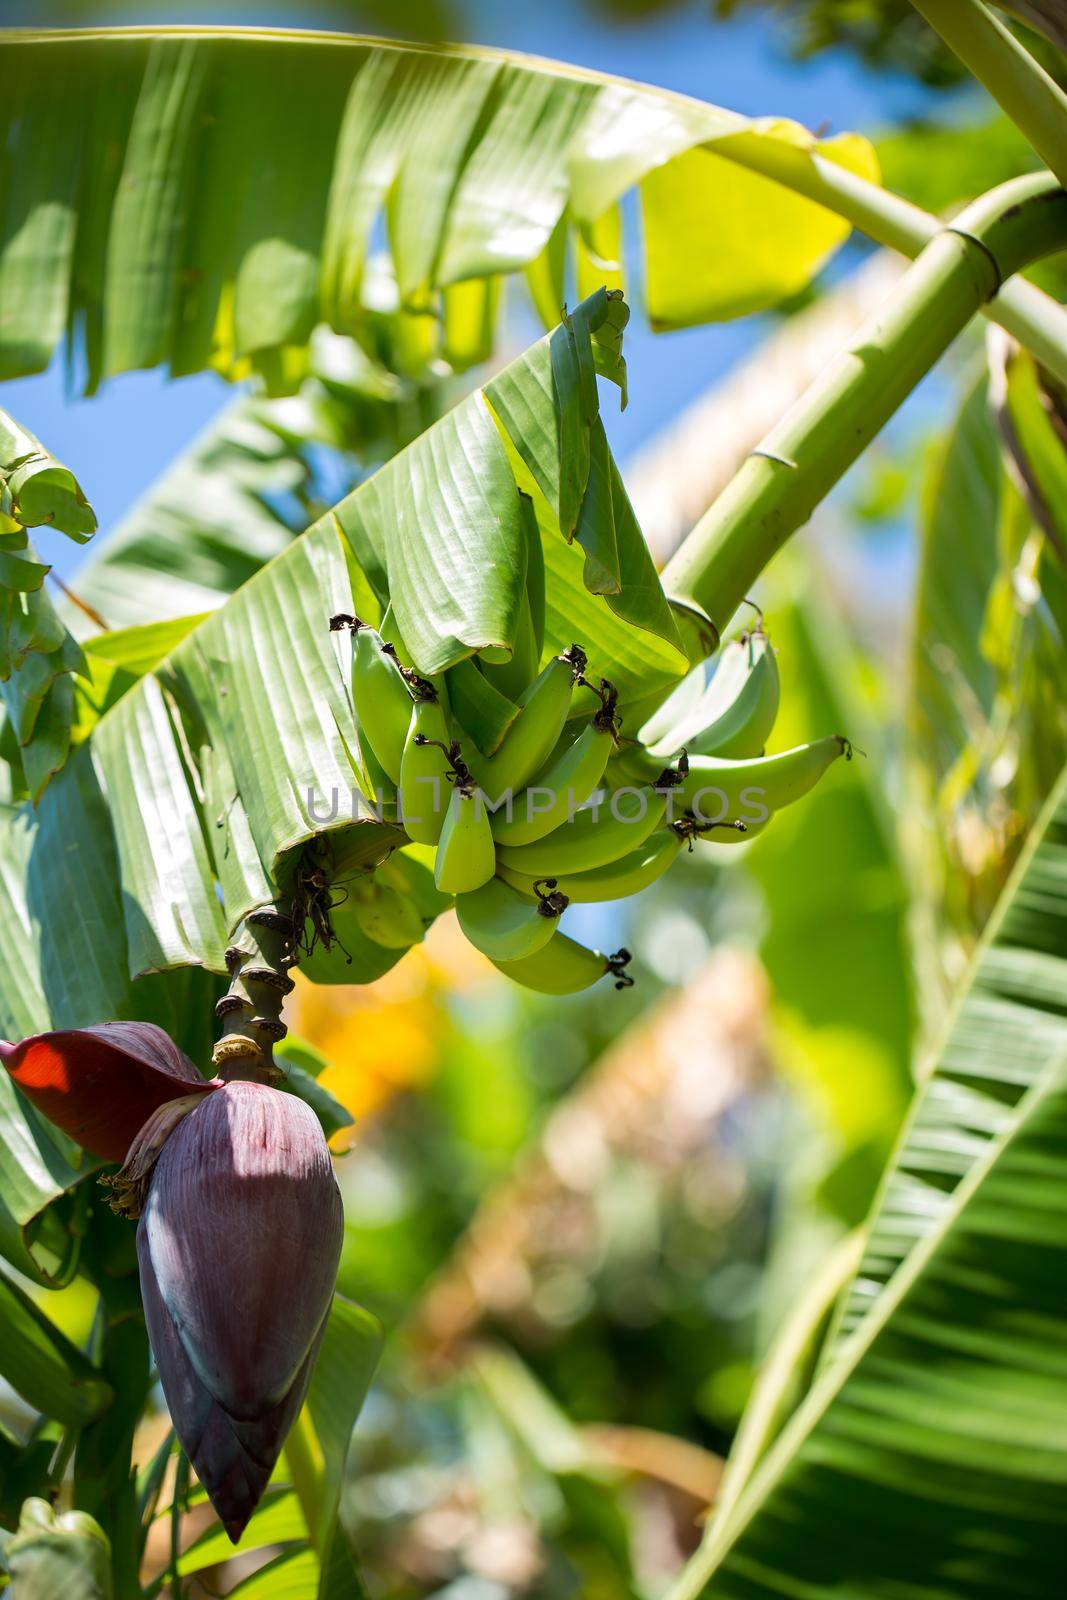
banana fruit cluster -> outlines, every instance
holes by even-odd
[[[514,981],[544,993],[568,995],[610,974],[619,988],[631,985],[625,949],[610,955],[586,948],[559,930],[559,918],[569,904],[619,900],[650,886],[695,839],[736,842],[759,833],[777,811],[808,793],[835,759],[852,754],[848,740],[837,734],[776,755],[763,754],[780,705],[776,656],[761,625],[724,646],[711,679],[700,665],[648,717],[636,738],[621,737],[614,686],[586,677],[587,656],[578,645],[549,660],[517,698],[519,711],[492,751],[484,752],[461,725],[443,679],[424,678],[403,663],[395,645],[358,618],[338,615],[330,626],[352,634],[351,686],[369,799],[416,844],[433,851],[435,887],[454,899],[460,926],[468,940]],[[411,942],[414,924],[404,907],[376,898],[362,925],[370,938],[394,947]]]

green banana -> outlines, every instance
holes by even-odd
[[[360,766],[357,770],[357,779],[362,793],[376,815],[383,821],[395,821],[397,789],[377,758],[364,729],[360,726],[357,730],[357,744]]]
[[[498,751],[491,757],[471,756],[471,766],[478,783],[493,804],[510,791],[514,793],[522,789],[547,761],[560,737],[570,709],[574,684],[586,667],[586,656],[579,646],[573,644],[569,650],[553,658],[519,698],[519,715],[506,734]]]
[[[837,734],[775,755],[739,761],[697,756],[690,760],[678,795],[682,805],[706,826],[731,819],[753,824],[766,821],[768,815],[801,798],[813,788],[828,767],[842,755],[851,760],[852,746],[846,738]]]
[[[740,679],[717,691],[718,675],[713,680],[703,700],[668,738],[668,756],[684,746],[691,757],[695,754],[733,759],[744,759],[762,754],[773,729],[780,703],[780,683],[775,653],[764,633],[751,633],[738,642],[746,660]]]
[[[601,707],[574,742],[538,776],[538,781],[515,796],[509,796],[504,809],[495,811],[491,823],[493,836],[498,844],[510,847],[532,843],[547,836],[588,800],[600,782],[615,744],[617,694],[613,687],[602,679],[600,691]]]
[[[604,866],[637,849],[662,822],[666,811],[669,786],[629,788],[614,791],[596,806],[578,811],[545,837],[521,846],[498,845],[497,853],[500,864],[531,877],[577,873]]]
[[[494,877],[476,891],[459,895],[456,900],[456,912],[461,929],[471,944],[493,960],[510,961],[522,959],[541,949],[555,934],[559,918],[568,903],[566,897],[556,892],[553,881],[530,880],[529,899],[517,893],[498,877]]]
[[[425,929],[416,907],[407,897],[386,885],[369,880],[365,883],[353,886],[352,892],[354,916],[363,933],[376,943],[389,948],[405,949],[423,940]]]
[[[330,620],[331,631],[350,628],[353,638],[351,689],[358,724],[378,762],[394,785],[400,782],[402,756],[410,722],[412,696],[394,648],[385,644],[380,635],[357,617],[340,614]]]
[[[628,897],[646,888],[664,874],[677,858],[683,847],[683,835],[669,828],[656,831],[643,845],[607,864],[590,870],[564,874],[553,880],[557,892],[576,903],[599,903]],[[522,896],[529,897],[535,893],[535,884],[541,882],[498,862],[498,875]]]
[[[727,821],[702,829],[698,826],[694,829],[688,826],[684,818],[676,826],[683,837],[709,844],[731,846],[749,843],[760,836],[773,820],[774,813],[770,813],[765,820],[759,822],[751,821],[745,822]]]
[[[684,747],[689,753],[741,759],[761,754],[773,729],[779,706],[780,688],[776,658],[766,634],[759,627],[724,645],[711,681],[702,682],[703,666],[688,676],[641,728],[639,738],[654,759],[665,759]]]
[[[478,889],[494,875],[496,862],[494,844],[484,800],[461,753],[459,745],[453,741],[446,752],[452,775],[453,786],[436,851],[434,874],[436,887],[443,893],[456,895]]]
[[[449,798],[447,783],[450,770],[445,751],[449,742],[449,731],[443,708],[432,688],[425,687],[417,696],[412,706],[407,737],[402,755],[399,786],[400,820],[410,839],[417,843],[436,844],[440,839]]]
[[[554,995],[567,995],[588,988],[606,974],[614,976],[616,988],[631,987],[634,979],[624,970],[632,957],[624,948],[610,956],[583,946],[557,930],[549,941],[540,949],[522,959],[508,962],[494,960],[493,964],[503,973],[522,985],[538,992]]]
[[[637,740],[647,749],[660,748],[672,738],[674,729],[689,720],[706,695],[709,685],[707,663],[701,662],[673,687],[665,700],[656,707],[638,727]],[[722,647],[717,670],[721,672],[731,648],[729,644]]]

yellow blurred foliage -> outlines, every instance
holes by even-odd
[[[358,1121],[381,1108],[398,1092],[422,1089],[434,1076],[449,1029],[448,997],[506,981],[463,937],[452,912],[436,920],[423,943],[412,948],[392,970],[371,985],[318,986],[300,978],[289,1002],[288,1019],[292,1030],[321,1052],[330,1062],[318,1080]],[[357,1135],[353,1126],[334,1134],[330,1146],[338,1153],[350,1149]]]

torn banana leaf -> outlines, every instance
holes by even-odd
[[[641,253],[649,316],[655,327],[683,326],[760,310],[800,291],[850,233],[842,218],[742,165],[753,147],[801,165],[817,156],[876,180],[872,146],[852,134],[821,141],[794,122],[746,117],[681,95],[515,54],[472,47],[429,48],[340,36],[187,28],[178,33],[148,29],[131,32],[10,33],[4,40],[9,83],[0,111],[0,305],[0,378],[44,369],[70,326],[84,326],[89,390],[117,372],[165,363],[175,375],[213,367],[233,379],[258,369],[279,387],[298,384],[316,324],[368,337],[368,263],[383,217],[401,304],[424,329],[418,360],[450,354],[462,363],[487,350],[499,277],[529,269],[548,326],[563,305],[560,263],[569,238],[580,239],[598,285],[618,281],[624,257]],[[618,242],[614,207],[636,189],[637,234]]]

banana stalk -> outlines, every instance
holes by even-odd
[[[1067,246],[1067,196],[1048,174],[1036,174],[1004,183],[967,208],[934,236],[878,313],[753,452],[664,569],[664,589],[675,598],[704,610],[721,635],[760,573],[789,536],[808,521],[814,509],[867,446],[970,319],[1015,272]]]

